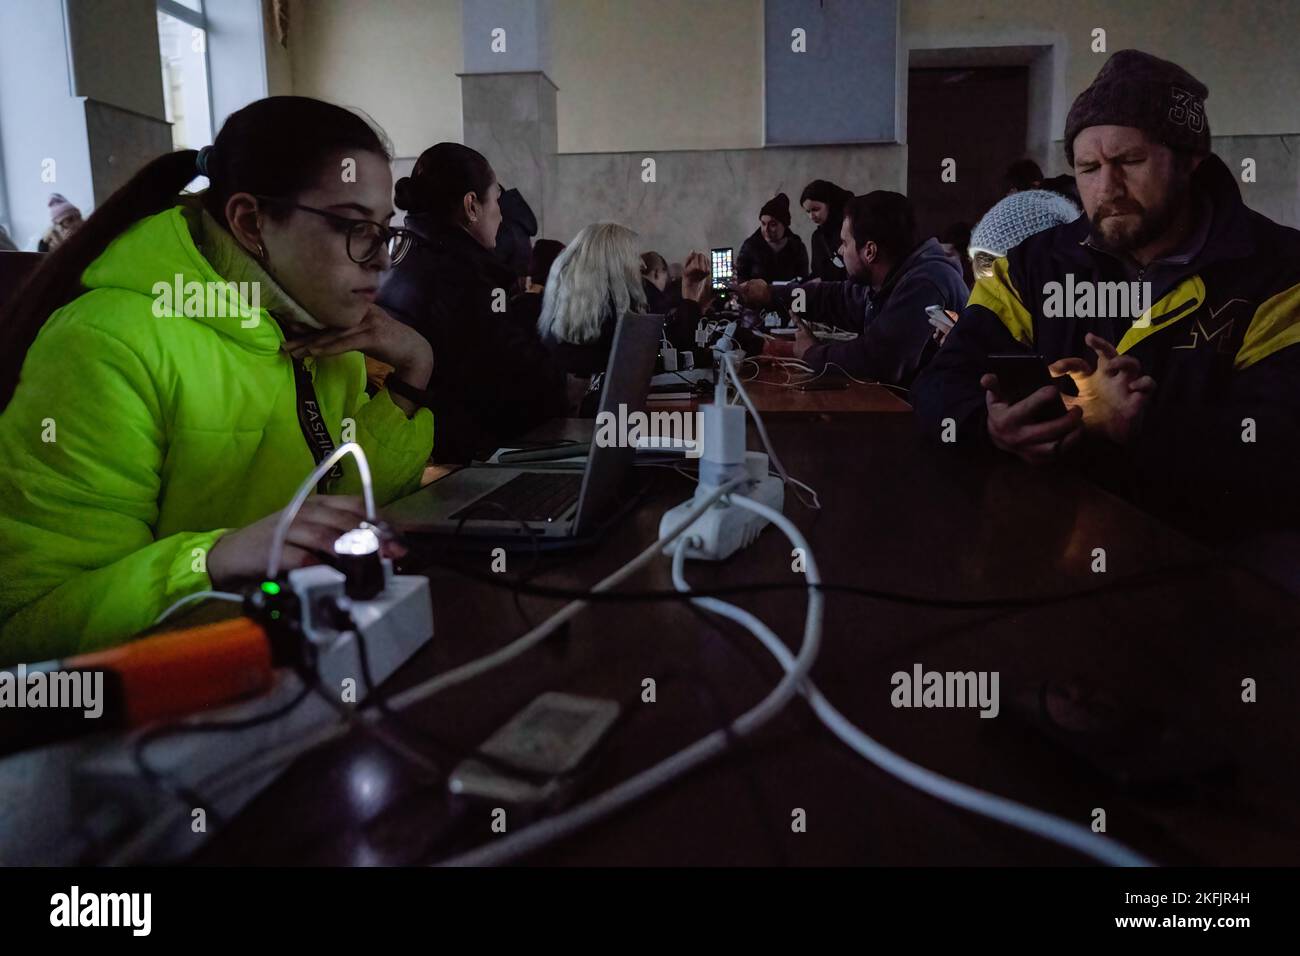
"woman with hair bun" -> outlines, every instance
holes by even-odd
[[[429,148],[420,156],[410,176],[397,180],[395,205],[407,211],[406,225],[418,238],[414,249],[386,282],[380,300],[384,308],[425,336],[438,358],[427,394],[419,399],[432,409],[439,424],[434,445],[435,461],[463,463],[565,411],[565,383],[533,329],[511,320],[510,311],[517,276],[493,254],[502,216],[499,204],[501,188],[491,166],[483,155],[465,145],[444,142]]]
[[[811,277],[827,281],[843,281],[847,279],[847,272],[838,252],[841,242],[841,231],[845,207],[854,194],[830,181],[818,179],[809,183],[801,194],[800,205],[816,227],[811,240]]]

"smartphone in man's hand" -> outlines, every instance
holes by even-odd
[[[1041,388],[1055,383],[1046,362],[1041,356],[1032,354],[998,354],[987,356],[988,371],[995,375],[998,381],[997,395],[1005,402],[1010,405],[1019,403]],[[1065,406],[1059,395],[1035,413],[1034,421],[1049,421],[1067,414]]]

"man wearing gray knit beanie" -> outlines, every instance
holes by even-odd
[[[981,277],[944,345],[913,386],[913,402],[924,430],[947,446],[997,448],[1032,464],[1068,463],[1201,537],[1221,539],[1252,529],[1300,528],[1300,497],[1294,494],[1294,455],[1300,444],[1300,234],[1247,208],[1234,174],[1211,150],[1206,86],[1180,66],[1138,50],[1114,53],[1069,109],[1063,147],[1076,179],[1084,215],[1026,238],[991,263],[991,274]],[[991,355],[1039,356],[1056,377],[1050,385],[1019,391],[997,380]]]

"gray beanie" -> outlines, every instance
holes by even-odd
[[[1180,66],[1141,51],[1128,49],[1116,52],[1104,64],[1091,85],[1076,97],[1067,117],[1063,144],[1067,159],[1073,167],[1073,141],[1080,131],[1091,126],[1113,125],[1140,128],[1154,139],[1173,149],[1196,153],[1207,153],[1210,147],[1210,130],[1204,107],[1209,89]]]
[[[1025,190],[1006,196],[985,213],[972,231],[968,253],[985,252],[999,259],[1028,237],[1055,226],[1071,222],[1078,218],[1081,212],[1069,199],[1059,194],[1045,190]]]

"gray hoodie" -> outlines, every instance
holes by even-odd
[[[910,252],[876,291],[860,281],[824,282],[804,286],[808,318],[861,334],[854,340],[816,345],[802,359],[818,372],[832,362],[852,376],[906,387],[935,351],[925,307],[935,305],[960,313],[969,295],[959,262],[954,261],[935,238],[929,238]],[[788,303],[793,290],[783,290],[782,297]]]

